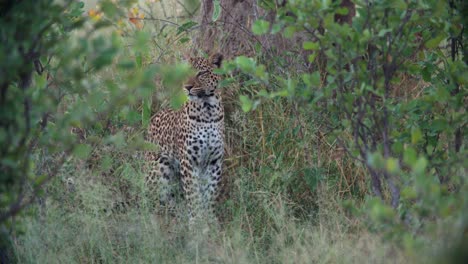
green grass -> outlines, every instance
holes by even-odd
[[[263,104],[256,112],[245,114],[236,109],[228,115],[227,141],[229,145],[224,172],[226,193],[220,205],[219,215],[220,227],[204,228],[198,232],[190,232],[183,217],[179,218],[157,213],[146,206],[146,202],[140,194],[144,192],[142,164],[137,155],[108,147],[95,149],[91,159],[85,162],[72,159],[64,167],[61,173],[49,187],[42,204],[33,206],[32,212],[26,221],[26,233],[15,240],[15,250],[18,263],[293,263],[379,263],[383,262],[402,263],[409,261],[400,247],[389,242],[385,242],[379,234],[369,232],[363,223],[343,209],[340,188],[337,184],[342,176],[332,160],[321,157],[321,167],[317,167],[319,151],[316,146],[326,148],[317,141],[314,120],[305,111],[295,115],[283,109],[292,109],[293,105],[287,102],[275,101]],[[132,200],[123,212],[112,210],[118,202]],[[103,155],[113,160],[111,168],[102,168]],[[228,98],[226,104],[236,105],[237,100]],[[178,215],[184,215],[183,207]],[[319,180],[313,181],[309,177],[314,177]]]
[[[255,200],[257,215],[253,212],[251,203],[245,198],[242,204],[233,205],[235,212],[231,219],[222,223],[220,227],[195,233],[189,232],[183,221],[154,214],[150,210],[131,208],[124,213],[106,213],[101,208],[107,192],[100,185],[80,183],[77,187],[77,192],[87,189],[80,197],[87,197],[80,206],[71,208],[60,201],[49,199],[38,215],[27,220],[27,232],[16,241],[16,252],[19,263],[190,263],[339,263],[384,262],[387,257],[392,257],[392,263],[406,262],[397,247],[382,243],[380,237],[364,230],[353,220],[349,219],[333,206],[339,207],[327,188],[319,189],[319,210],[314,219],[300,220],[292,216],[287,201],[279,194],[258,191],[250,193],[238,189],[242,184],[237,185],[232,192],[248,195]],[[237,181],[250,181],[245,175]]]

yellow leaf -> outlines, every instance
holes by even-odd
[[[94,21],[99,21],[102,17],[102,12],[98,11],[94,9],[90,9],[88,12],[89,17]]]

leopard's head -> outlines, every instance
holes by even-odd
[[[223,55],[219,53],[215,53],[208,58],[199,57],[189,58],[188,61],[191,65],[196,71],[196,75],[188,80],[184,86],[184,90],[188,95],[190,99],[204,97],[208,97],[214,95],[216,89],[221,76],[213,72],[213,70],[220,67],[223,59]]]

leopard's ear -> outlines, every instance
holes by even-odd
[[[211,55],[209,59],[211,63],[217,67],[218,69],[221,65],[223,60],[223,55],[220,53],[213,53],[215,54]]]

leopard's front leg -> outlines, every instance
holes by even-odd
[[[178,190],[179,185],[177,181],[177,165],[175,159],[166,153],[162,152],[158,153],[154,152],[147,152],[146,156],[147,164],[147,172],[145,183],[148,190],[148,195],[154,206],[154,194],[157,193],[159,197],[159,204],[170,211],[175,210],[175,195],[180,192]]]
[[[200,215],[202,198],[200,194],[200,180],[196,172],[195,164],[188,158],[186,157],[181,160],[181,176],[183,189],[186,202],[188,209],[189,225],[193,225],[196,220],[200,218]]]
[[[205,206],[205,211],[213,218],[211,219],[216,219],[215,211],[215,207],[216,201],[219,195],[220,189],[220,185],[222,170],[223,157],[223,153],[218,153],[210,162],[207,168],[208,180],[203,192],[203,203]]]

